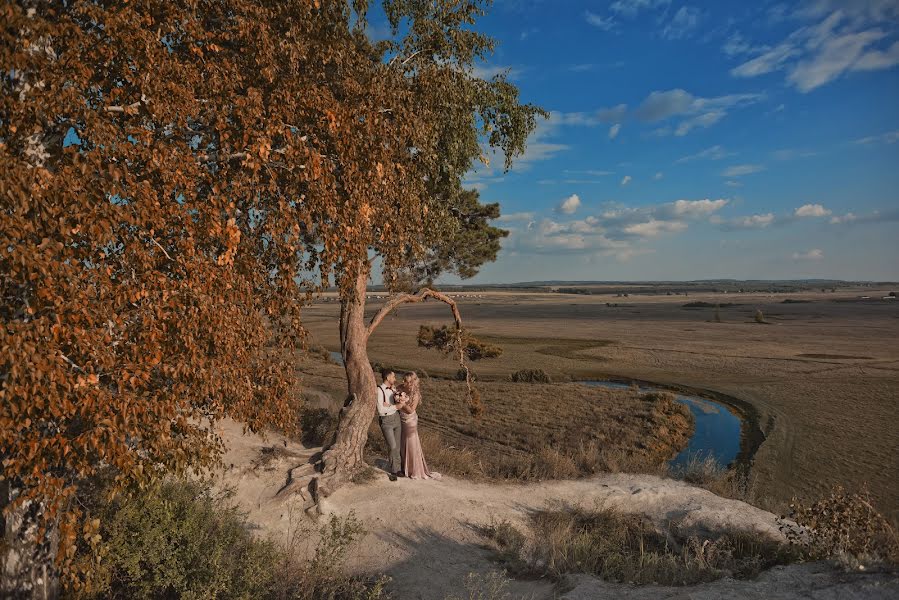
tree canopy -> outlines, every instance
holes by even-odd
[[[503,231],[488,224],[499,212],[462,186],[464,175],[490,146],[503,153],[506,163],[522,151],[541,109],[519,103],[517,89],[501,75],[487,82],[474,76],[472,62],[490,53],[494,42],[471,27],[490,2],[475,0],[385,0],[382,7],[393,29],[391,39],[375,43],[365,35],[366,1],[157,0],[52,2],[18,0],[0,6],[0,264],[0,457],[14,500],[6,511],[40,501],[44,523],[59,522],[61,560],[81,556],[77,547],[98,543],[76,500],[84,481],[105,474],[122,490],[214,461],[221,449],[214,423],[229,415],[253,427],[293,425],[288,400],[293,371],[276,350],[302,341],[301,309],[314,292],[335,281],[349,316],[341,330],[357,341],[374,327],[360,327],[373,258],[380,257],[384,281],[394,290],[403,279],[416,288],[449,271],[467,278],[496,256]],[[65,562],[74,582],[81,566]]]

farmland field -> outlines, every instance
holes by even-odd
[[[824,293],[692,293],[688,296],[632,293],[625,297],[594,288],[592,295],[506,291],[480,292],[457,298],[466,324],[480,338],[503,347],[502,357],[476,362],[473,368],[482,380],[503,380],[518,369],[544,369],[556,382],[611,377],[635,379],[720,393],[752,404],[765,439],[754,456],[752,472],[759,501],[773,508],[782,507],[791,496],[820,497],[835,483],[856,490],[866,485],[881,509],[893,518],[899,516],[899,375],[899,303],[880,299],[891,290],[845,289]],[[418,325],[449,323],[447,308],[438,302],[403,307],[380,327],[369,343],[372,361],[449,377],[459,368],[450,358],[416,347]],[[332,350],[339,349],[336,321],[338,309],[334,302],[323,301],[308,308],[305,321],[316,342]],[[369,301],[372,311],[380,304],[374,299]]]

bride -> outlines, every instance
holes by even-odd
[[[419,379],[416,373],[410,372],[404,376],[398,395],[397,406],[400,412],[402,425],[401,444],[401,461],[405,475],[411,479],[441,479],[441,474],[429,471],[424,457],[418,433],[418,417],[416,411],[422,400]]]

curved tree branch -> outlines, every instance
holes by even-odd
[[[395,309],[404,304],[417,303],[433,298],[442,302],[448,305],[452,312],[457,330],[461,333],[462,329],[462,320],[456,302],[444,293],[428,288],[423,288],[414,294],[405,293],[395,295],[388,298],[384,305],[371,319],[367,328],[367,336],[370,336],[383,320],[387,316]]]
[[[449,306],[455,322],[455,339],[456,353],[460,368],[464,372],[469,408],[474,415],[480,414],[482,409],[479,394],[474,390],[472,376],[466,362],[462,320],[457,304],[452,298],[441,292],[428,288],[423,288],[414,294],[406,293],[394,295],[388,299],[382,307],[371,319],[366,331],[366,338],[370,336],[383,320],[394,310],[403,304],[418,303],[432,298],[441,301]]]

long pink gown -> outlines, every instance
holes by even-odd
[[[424,457],[418,431],[418,417],[416,412],[409,414],[401,412],[402,431],[401,440],[401,460],[405,475],[411,479],[441,479],[441,474],[429,470]]]

